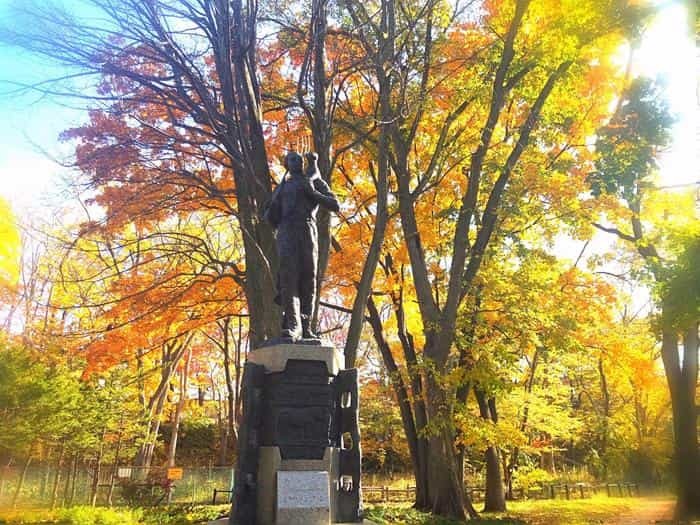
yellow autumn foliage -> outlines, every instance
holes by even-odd
[[[16,219],[8,202],[0,197],[0,287],[15,287],[19,276],[21,247],[20,242],[20,237]]]

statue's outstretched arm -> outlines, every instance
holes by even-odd
[[[337,212],[339,211],[339,203],[336,197],[327,184],[321,177],[314,177],[311,182],[311,189],[312,187],[311,197],[320,205],[332,211]]]

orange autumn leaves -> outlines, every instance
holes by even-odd
[[[247,312],[240,288],[245,272],[240,249],[242,236],[237,222],[231,161],[203,126],[172,125],[173,119],[186,124],[187,116],[132,92],[134,87],[107,76],[102,89],[108,94],[130,93],[109,111],[93,111],[87,124],[65,133],[65,138],[76,141],[77,164],[96,189],[93,199],[105,216],[81,227],[100,248],[88,258],[96,265],[106,265],[106,277],[89,291],[99,290],[108,301],[88,300],[90,314],[78,319],[88,333],[100,334],[88,344],[96,362],[105,363],[131,348],[150,346],[226,314]],[[585,45],[585,57],[575,56],[582,47],[583,30],[591,30],[612,12],[607,2],[592,0],[580,4],[568,1],[565,9],[556,9],[552,2],[535,2],[528,8],[512,71],[525,71],[527,80],[514,86],[498,124],[485,164],[484,186],[491,184],[511,149],[513,141],[551,67],[566,56],[579,60],[545,106],[534,144],[523,154],[508,188],[499,227],[502,239],[514,234],[520,240],[554,239],[564,225],[575,235],[583,237],[589,233],[586,219],[592,207],[585,198],[585,175],[592,161],[585,140],[605,119],[621,78],[610,57],[621,39],[616,34]],[[469,158],[477,145],[492,91],[488,79],[496,65],[504,32],[512,14],[513,2],[486,2],[481,14],[490,24],[475,20],[449,27],[449,18],[439,13],[435,24],[444,35],[437,40],[428,82],[428,101],[409,154],[412,189],[421,188],[415,205],[421,239],[438,299],[445,282],[456,214],[468,177]],[[334,152],[340,152],[331,175],[333,188],[343,202],[341,216],[331,222],[334,242],[325,288],[333,303],[351,304],[371,239],[376,209],[376,90],[365,64],[357,63],[363,51],[351,32],[337,30],[328,33],[326,54],[330,93],[337,94],[333,132]],[[303,63],[306,40],[293,31],[283,31],[260,46],[259,53],[268,158],[276,167],[276,160],[307,128],[306,115],[295,106],[297,96],[314,96],[296,77]],[[389,221],[384,242],[384,253],[391,256],[396,273],[379,264],[374,287],[379,294],[402,289],[408,304],[414,304],[405,245],[396,210],[395,181],[390,178]],[[465,98],[471,102],[450,129],[445,150],[435,155],[443,123]],[[406,85],[406,112],[412,112],[416,85]],[[192,216],[216,222],[208,231],[190,223]],[[433,166],[435,174],[426,186],[420,181]],[[487,195],[483,192],[477,205],[483,210]],[[421,324],[414,314],[410,323]]]

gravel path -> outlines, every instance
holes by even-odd
[[[674,507],[674,500],[664,500],[650,499],[648,500],[642,500],[640,506],[636,509],[625,513],[612,520],[606,521],[604,525],[654,525],[658,522],[664,522],[672,519]]]

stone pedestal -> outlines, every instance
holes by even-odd
[[[239,436],[239,455],[234,496],[230,524],[235,525],[327,525],[331,523],[361,523],[361,500],[357,370],[342,370],[342,353],[329,346],[314,346],[294,344],[279,344],[252,351],[245,366],[242,392],[244,413]]]

